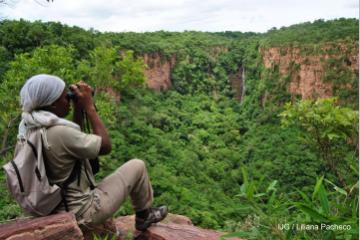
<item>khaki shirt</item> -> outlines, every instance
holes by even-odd
[[[79,216],[88,209],[92,202],[94,195],[90,188],[90,183],[85,171],[87,171],[91,181],[95,184],[94,178],[89,160],[97,157],[99,153],[101,145],[101,137],[93,134],[86,134],[73,128],[66,126],[57,125],[47,129],[44,140],[45,152],[46,159],[45,160],[48,178],[51,183],[60,184],[64,182],[70,175],[74,167],[76,161],[82,161],[80,178],[80,182],[79,186],[77,177],[68,187],[65,195],[69,210]],[[64,204],[60,204],[56,211],[57,212],[65,210]]]

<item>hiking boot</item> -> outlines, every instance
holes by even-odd
[[[152,223],[156,223],[159,222],[164,219],[167,215],[167,213],[168,211],[166,206],[162,206],[158,208],[151,208],[150,207],[148,216],[144,219],[137,217],[136,216],[135,224],[135,228],[140,231],[145,231]]]

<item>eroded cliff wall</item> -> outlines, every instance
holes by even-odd
[[[337,96],[341,99],[341,95],[351,95],[350,101],[356,101],[358,82],[359,60],[359,51],[358,42],[348,44],[340,43],[335,43],[320,45],[310,45],[298,47],[280,47],[262,48],[260,51],[265,70],[278,75],[275,84],[286,84],[286,91],[294,96],[299,96],[303,99],[313,99],[326,97]],[[145,72],[146,84],[149,88],[157,91],[166,90],[172,87],[171,73],[175,65],[177,60],[175,55],[167,59],[158,53],[144,54],[144,61],[147,66]],[[235,93],[235,98],[239,101],[243,100],[245,87],[243,70],[240,65],[237,72],[228,76],[230,84]],[[229,49],[215,48],[212,54],[215,58],[220,53],[224,53]],[[266,94],[271,94],[271,91],[267,91]],[[278,94],[274,91],[273,94]]]
[[[145,71],[146,84],[148,88],[158,91],[165,90],[169,89],[172,85],[171,80],[171,71],[176,62],[176,56],[174,55],[168,60],[163,57],[158,53],[153,53],[149,54],[144,54],[144,62],[147,67]]]
[[[294,95],[300,95],[304,99],[310,99],[326,97],[337,95],[336,91],[340,88],[350,89],[353,88],[357,80],[357,76],[359,68],[359,53],[358,43],[349,45],[341,44],[336,44],[326,45],[322,47],[314,46],[310,47],[277,47],[261,49],[262,58],[266,69],[278,69],[281,78],[288,78],[288,92]]]

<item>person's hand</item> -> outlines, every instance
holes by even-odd
[[[89,108],[94,106],[93,97],[93,90],[89,85],[82,81],[79,82],[79,83],[71,85],[70,88],[71,90],[75,95],[74,105],[75,109],[87,110]]]

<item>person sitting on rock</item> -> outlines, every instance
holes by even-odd
[[[153,197],[153,191],[145,165],[142,160],[135,159],[128,161],[104,179],[95,187],[94,176],[91,165],[99,155],[109,154],[112,147],[107,131],[97,112],[92,95],[93,89],[83,81],[70,86],[71,95],[68,91],[63,80],[56,76],[44,74],[39,74],[28,79],[22,88],[20,94],[22,109],[22,120],[19,126],[19,136],[26,136],[27,131],[32,129],[45,128],[45,135],[43,141],[44,157],[47,173],[50,183],[61,185],[68,178],[75,168],[79,168],[77,178],[69,184],[64,193],[64,200],[54,209],[53,213],[69,211],[74,213],[79,224],[90,225],[98,224],[103,222],[114,214],[129,195],[136,214],[135,228],[143,232],[153,223],[159,222],[167,216],[167,207],[151,208]],[[83,116],[85,112],[94,134],[88,134],[81,131],[83,127]],[[71,101],[74,108],[74,122],[64,119],[70,111]]]

